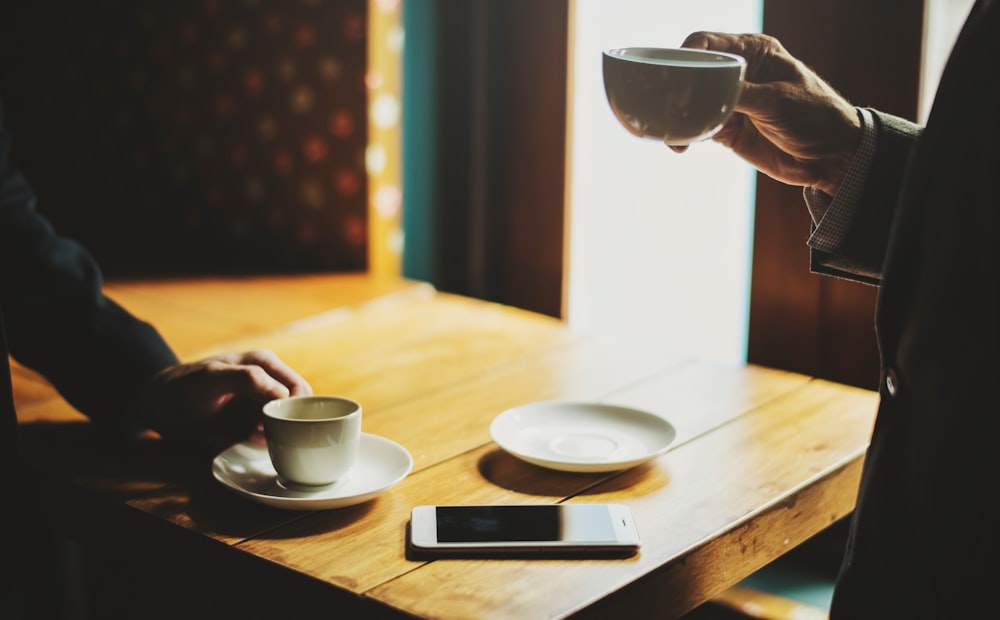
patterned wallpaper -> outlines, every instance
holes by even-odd
[[[24,173],[39,195],[39,207],[60,230],[85,242],[110,275],[367,269],[370,213],[380,218],[377,259],[390,266],[401,241],[397,228],[401,197],[397,173],[398,91],[392,68],[400,0],[370,0],[381,28],[376,47],[369,48],[369,0],[66,0],[48,3],[21,2],[0,25],[0,92],[7,109],[7,123]],[[368,71],[368,55],[379,49],[390,68]],[[371,127],[388,133],[369,145]],[[380,184],[369,189],[369,169]]]

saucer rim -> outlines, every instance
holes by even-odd
[[[590,401],[568,400],[545,400],[520,405],[506,409],[496,416],[490,424],[490,434],[495,443],[506,452],[524,461],[541,467],[559,471],[579,473],[602,473],[620,471],[634,467],[665,454],[675,442],[677,435],[676,429],[668,420],[650,411],[626,405]],[[631,418],[641,417],[658,425],[668,436],[667,440],[656,449],[633,458],[599,462],[584,460],[560,459],[521,449],[499,433],[499,426],[507,417],[528,409],[537,408],[543,411],[553,407],[575,407],[603,410],[613,410],[627,413]],[[638,427],[630,426],[625,419],[624,429],[631,430]],[[618,418],[619,423],[624,421]]]
[[[284,497],[280,495],[261,493],[249,490],[243,486],[227,472],[220,461],[227,453],[240,447],[247,448],[258,454],[255,458],[245,460],[255,462],[259,459],[268,460],[266,446],[249,441],[239,442],[228,447],[217,454],[212,460],[212,475],[219,483],[242,497],[273,507],[294,510],[323,510],[350,506],[368,501],[393,487],[406,478],[413,469],[414,461],[408,450],[397,442],[379,435],[362,432],[362,463],[364,458],[364,443],[379,443],[405,459],[406,465],[400,474],[392,478],[386,478],[384,483],[349,495],[325,495],[335,489],[336,485],[329,486],[317,491],[315,497]],[[275,480],[278,474],[274,473]]]

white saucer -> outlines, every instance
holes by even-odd
[[[511,408],[498,415],[491,424],[490,433],[495,442],[508,453],[530,463],[552,469],[574,472],[608,472],[632,467],[665,453],[677,434],[674,427],[664,419],[650,412],[617,405],[585,402],[545,401]]]
[[[273,507],[296,510],[322,510],[348,506],[368,501],[403,480],[413,467],[413,459],[407,450],[390,439],[362,432],[358,463],[354,465],[347,478],[328,486],[314,488],[288,485],[279,479],[270,461],[265,445],[246,442],[233,445],[216,456],[212,464],[213,475],[221,483],[244,497]]]

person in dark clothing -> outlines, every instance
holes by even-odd
[[[156,330],[104,295],[102,275],[91,255],[79,244],[58,234],[36,208],[35,195],[11,161],[11,138],[4,128],[0,101],[0,457],[4,473],[14,484],[6,490],[14,495],[3,509],[2,531],[9,541],[2,554],[3,586],[0,590],[0,617],[46,617],[58,606],[48,599],[58,596],[56,584],[24,583],[30,567],[49,561],[40,519],[30,498],[30,479],[22,467],[10,371],[10,358],[44,376],[71,405],[100,425],[121,434],[150,429],[169,441],[188,442],[228,439],[233,442],[246,438],[257,429],[262,404],[270,399],[313,393],[310,384],[269,350],[222,354],[183,364]]]
[[[804,187],[804,200],[814,223],[808,240],[813,271],[879,286],[875,325],[881,356],[880,404],[831,608],[832,620],[876,618],[973,618],[993,608],[1000,571],[1000,518],[994,507],[1000,488],[1000,453],[995,446],[1000,430],[1000,399],[994,386],[1000,370],[1000,244],[996,239],[1000,224],[1000,8],[995,1],[977,1],[953,49],[925,127],[875,110],[854,107],[771,36],[698,32],[689,36],[683,45],[742,54],[748,61],[746,87],[733,117],[714,138],[773,179]]]

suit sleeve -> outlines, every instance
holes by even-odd
[[[872,110],[875,122],[877,147],[854,214],[835,252],[811,250],[811,268],[814,272],[878,284],[881,280],[883,263],[901,186],[910,155],[921,134],[921,128],[909,121]]]
[[[157,371],[178,361],[176,355],[153,327],[135,317],[104,295],[102,275],[91,255],[76,242],[58,235],[48,221],[37,212],[35,196],[23,177],[15,171],[11,160],[9,135],[2,125],[2,106],[0,102],[0,305],[3,309],[9,350],[12,357],[46,377],[70,404],[95,421],[126,422],[133,417],[128,404],[136,390]]]

